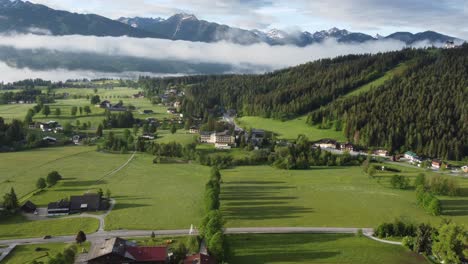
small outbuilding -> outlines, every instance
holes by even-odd
[[[28,200],[21,208],[22,211],[26,213],[32,213],[36,212],[37,208],[37,206],[35,204]]]

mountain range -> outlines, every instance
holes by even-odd
[[[359,43],[381,39],[393,39],[402,41],[409,45],[419,41],[426,40],[433,43],[451,41],[457,41],[457,38],[430,31],[414,34],[407,32],[397,32],[385,37],[378,36],[374,37],[363,33],[355,32],[334,28],[313,33],[307,32],[288,32],[276,29],[265,32],[258,30],[247,30],[228,26],[202,20],[193,15],[187,14],[176,14],[166,19],[160,18],[143,18],[139,17],[129,18],[122,17],[116,20],[93,14],[80,14],[52,9],[47,6],[19,0],[12,1],[8,0],[0,0],[0,32],[15,32],[40,34],[63,35],[110,36],[128,36],[138,38],[155,38],[209,43],[223,41],[244,45],[259,43],[265,43],[271,45],[294,45],[303,47],[332,38],[343,43]]]

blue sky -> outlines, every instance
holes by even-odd
[[[123,16],[167,17],[173,14],[182,12],[194,14],[200,19],[216,22],[249,29],[255,28],[265,30],[274,28],[296,30],[306,30],[312,32],[333,27],[345,28],[351,31],[358,31],[374,35],[378,33],[384,35],[398,31],[418,32],[428,30],[432,30],[462,38],[468,39],[468,0],[88,0],[84,1],[70,0],[30,0],[31,2],[45,4],[55,8],[77,12],[98,14],[112,18]]]

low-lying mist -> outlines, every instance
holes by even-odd
[[[24,34],[10,34],[0,36],[0,46],[11,47],[17,50],[47,50],[56,52],[75,53],[89,53],[110,56],[125,56],[151,60],[166,60],[177,61],[194,64],[201,63],[212,63],[232,65],[233,69],[229,73],[235,72],[238,68],[241,73],[246,73],[245,64],[250,65],[248,72],[258,73],[267,69],[272,70],[288,67],[323,58],[335,57],[340,55],[374,53],[398,50],[407,47],[404,42],[393,40],[380,40],[354,44],[340,43],[332,39],[319,44],[314,44],[306,47],[288,46],[270,46],[266,44],[257,44],[246,46],[224,42],[210,43],[165,40],[161,39],[141,39],[126,37],[100,37],[71,35],[73,36],[59,36]],[[9,81],[40,76],[45,79],[62,80],[70,78],[80,78],[93,76],[98,77],[125,77],[129,78],[142,74],[160,74],[156,68],[144,73],[129,73],[122,69],[120,73],[108,73],[98,72],[80,64],[81,69],[77,71],[75,66],[73,71],[62,69],[38,70],[28,66],[23,69],[14,68],[5,64],[0,64],[1,76],[2,81]],[[412,47],[422,47],[429,46],[428,42],[420,42]],[[183,70],[172,74],[192,74],[197,71],[187,72]]]

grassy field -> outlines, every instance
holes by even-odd
[[[99,223],[97,219],[91,218],[81,218],[59,219],[36,221],[28,221],[22,216],[15,216],[0,221],[0,240],[14,238],[22,238],[41,237],[47,235],[57,236],[60,235],[75,235],[81,230],[87,233],[95,233],[98,229]]]
[[[20,197],[26,197],[38,205],[44,207],[50,202],[59,200],[74,195],[80,195],[88,191],[95,192],[99,188],[110,189],[117,202],[115,209],[106,219],[106,229],[158,229],[189,228],[191,224],[198,224],[203,214],[202,201],[204,186],[209,176],[209,167],[192,164],[152,164],[152,156],[139,153],[129,165],[113,175],[105,176],[110,172],[118,168],[128,160],[131,154],[108,154],[96,152],[94,147],[63,147],[55,148],[41,149],[23,152],[0,154],[0,192],[5,193],[13,186]],[[65,178],[56,185],[36,195],[30,197],[27,195],[36,189],[35,184],[38,177],[45,177],[51,170],[57,170]]]
[[[369,91],[374,88],[376,88],[382,85],[387,81],[394,77],[396,75],[402,74],[408,67],[407,63],[403,63],[392,69],[387,72],[381,77],[375,80],[356,89],[352,92],[345,95],[344,98],[358,95]]]
[[[373,264],[375,263],[384,264],[415,264],[430,263],[423,257],[411,252],[400,246],[383,244],[366,238],[343,234],[301,234],[287,235],[270,234],[266,235],[232,235],[228,236],[229,245],[232,251],[227,260],[228,263],[239,264],[248,264],[273,263],[277,264],[302,263],[322,263]]]
[[[438,223],[442,218],[430,216],[422,209],[417,206],[414,190],[398,190],[390,188],[389,177],[393,174],[385,173],[380,173],[376,179],[369,179],[362,171],[361,167],[344,167],[314,168],[309,170],[297,171],[278,170],[268,166],[250,166],[231,169],[222,171],[223,180],[221,197],[222,201],[222,208],[229,227],[264,227],[287,226],[346,227],[374,227],[385,221],[392,221],[396,218],[417,222],[427,222]],[[450,214],[443,217],[450,217],[460,223],[468,223],[467,197],[462,198],[442,199],[442,203],[447,206],[442,210],[453,209]],[[417,174],[418,170],[404,168],[402,174],[413,177]],[[464,187],[468,187],[468,180],[460,180]]]
[[[247,117],[238,118],[239,125],[246,128],[250,128],[263,129],[272,132],[276,134],[278,138],[292,140],[296,139],[298,135],[302,134],[307,136],[311,140],[318,140],[326,138],[330,138],[343,141],[346,140],[342,132],[331,129],[322,130],[312,126],[306,124],[306,118],[305,116],[284,122],[279,120],[250,116],[245,116]]]
[[[23,245],[15,247],[15,248],[2,263],[11,264],[21,264],[30,263],[34,260],[41,262],[46,262],[52,257],[59,253],[63,252],[63,250],[71,244],[65,243],[48,243],[50,244],[28,245]],[[84,243],[83,245],[78,247],[78,254],[84,248],[89,249],[90,245],[89,243]],[[41,249],[39,251],[35,250],[39,248]]]
[[[204,186],[209,176],[209,167],[192,164],[164,164],[152,165],[152,156],[139,155],[135,161],[131,162],[129,166],[110,178],[104,187],[111,189],[117,201],[116,207],[106,219],[106,229],[110,230],[123,229],[163,229],[190,228],[191,224],[198,225],[204,212],[203,205],[203,194]]]
[[[49,172],[57,170],[65,179],[42,194],[32,197],[31,200],[39,205],[46,206],[48,202],[55,201],[64,198],[70,194],[81,194],[85,192],[96,188],[92,185],[100,178],[123,164],[131,155],[115,155],[100,153],[96,152],[96,147],[72,146],[68,147],[61,147],[38,149],[28,151],[9,153],[0,153],[0,193],[5,193],[13,186],[18,196],[22,197],[37,189],[35,185],[38,178],[42,177],[46,177]]]

